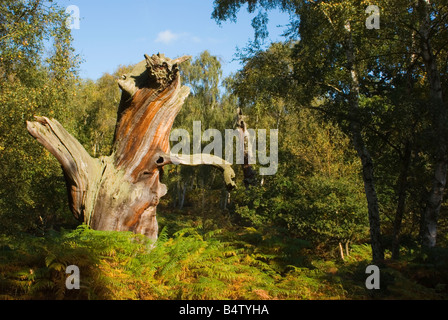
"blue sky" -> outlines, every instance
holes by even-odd
[[[160,52],[171,58],[175,58],[182,55],[191,55],[195,57],[202,51],[207,50],[222,59],[224,77],[240,68],[240,63],[234,60],[237,47],[242,48],[255,36],[250,23],[254,15],[248,14],[245,8],[240,11],[237,22],[223,22],[220,27],[211,17],[213,9],[213,0],[174,0],[170,1],[154,0],[64,0],[57,2],[63,7],[76,4],[80,11],[80,29],[72,29],[75,50],[81,56],[84,61],[81,66],[81,77],[96,80],[105,72],[112,73],[120,65],[135,64],[142,60],[145,53],[150,55]],[[283,30],[279,25],[285,25],[289,22],[287,14],[273,11],[269,13],[269,23],[270,41],[277,41],[282,39],[281,34]]]

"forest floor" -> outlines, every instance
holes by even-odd
[[[369,244],[352,244],[349,255],[343,260],[335,254],[320,254],[306,241],[290,238],[275,232],[263,232],[253,228],[228,226],[218,230],[211,222],[209,228],[204,228],[205,220],[186,214],[173,213],[166,217],[160,217],[161,233],[157,243],[152,244],[142,237],[131,233],[104,232],[94,231],[84,226],[80,226],[74,230],[49,231],[43,236],[34,236],[23,234],[12,236],[0,235],[0,299],[7,300],[35,299],[150,300],[217,300],[307,300],[428,299],[435,300],[448,298],[448,251],[440,248],[424,253],[416,249],[403,248],[401,260],[386,260],[380,267],[380,290],[367,290],[365,284],[367,277],[366,268],[370,263],[371,250]],[[66,285],[67,274],[65,269],[70,265],[76,265],[80,271],[80,290],[67,290]]]

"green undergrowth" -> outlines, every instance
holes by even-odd
[[[233,230],[204,230],[200,227],[189,227],[170,232],[167,227],[163,229],[157,242],[152,244],[144,237],[130,233],[95,231],[82,225],[75,230],[51,232],[42,237],[23,235],[12,237],[3,236],[0,241],[0,299],[108,299],[112,300],[145,299],[236,299],[251,300],[276,299],[395,299],[423,298],[436,299],[445,298],[446,289],[443,270],[447,265],[432,256],[414,256],[394,264],[386,264],[381,267],[381,290],[370,291],[365,289],[365,269],[369,262],[370,250],[368,245],[353,245],[350,256],[344,261],[323,259],[312,255],[313,250],[308,243],[302,240],[267,234],[252,228],[241,228]],[[80,269],[80,290],[70,290],[66,289],[66,267],[74,264]],[[437,273],[440,283],[432,283],[428,280]]]

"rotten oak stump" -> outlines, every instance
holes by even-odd
[[[118,84],[122,91],[122,96],[119,104],[117,121],[111,156],[92,158],[75,138],[67,132],[57,120],[44,117],[36,117],[36,122],[27,122],[27,129],[32,136],[55,156],[61,164],[67,185],[70,209],[76,218],[96,230],[127,231],[143,234],[152,239],[157,239],[158,229],[156,210],[160,198],[167,193],[167,188],[160,180],[161,169],[167,164],[186,165],[212,165],[222,170],[227,188],[231,189],[236,186],[233,180],[235,175],[229,163],[215,156],[203,155],[199,164],[192,161],[193,157],[171,156],[170,151],[169,136],[174,121],[190,91],[188,87],[181,85],[179,70],[179,64],[191,58],[187,56],[172,60],[161,54],[150,56],[145,55],[145,60],[137,64],[130,74],[123,75]]]

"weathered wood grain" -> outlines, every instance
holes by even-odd
[[[167,164],[193,165],[189,159],[176,158],[175,162],[170,156],[169,136],[175,119],[189,93],[189,88],[181,85],[178,64],[190,58],[187,56],[172,60],[160,54],[150,56],[145,55],[145,60],[136,65],[132,72],[123,76],[117,82],[123,93],[118,108],[117,120],[111,156],[93,159],[78,141],[65,130],[57,120],[43,117],[36,117],[36,122],[27,122],[27,129],[31,135],[54,155],[61,164],[67,184],[70,207],[75,217],[86,224],[97,230],[131,231],[145,235],[152,239],[157,239],[158,229],[156,210],[159,201],[167,192],[167,188],[160,180],[160,170]],[[227,188],[233,188],[235,175],[229,163],[214,156],[204,156],[201,164],[212,165],[222,170]]]

